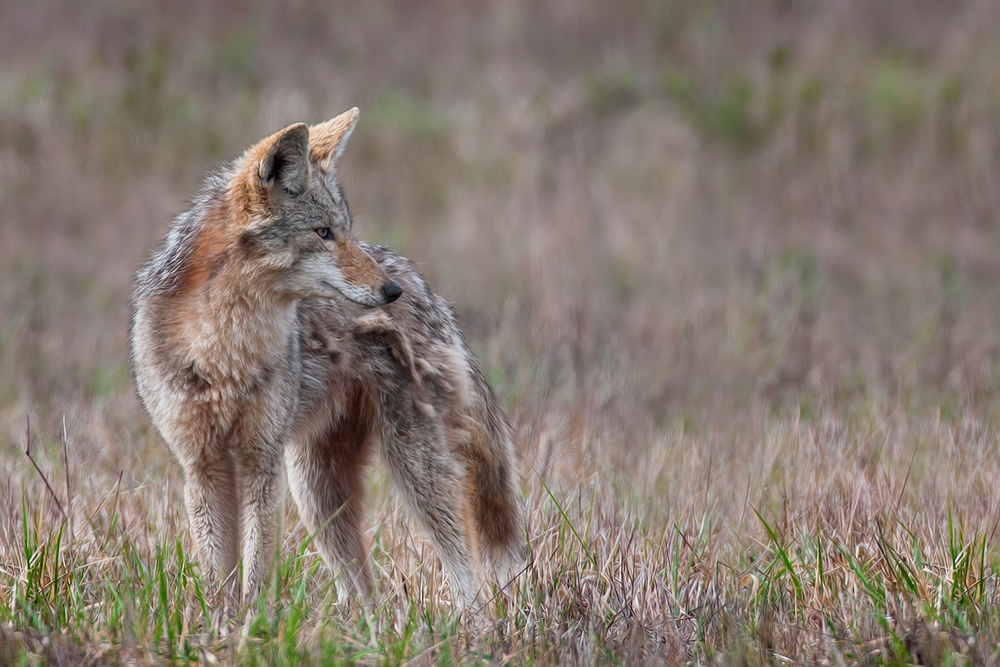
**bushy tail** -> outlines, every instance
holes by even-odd
[[[474,396],[469,423],[465,424],[468,437],[461,450],[467,470],[471,512],[475,520],[481,554],[503,584],[523,567],[526,555],[525,533],[519,475],[517,469],[513,432],[502,411],[492,390],[478,369],[473,369],[474,383],[472,389]]]

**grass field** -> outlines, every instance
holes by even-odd
[[[1000,664],[1000,227],[1000,12],[993,2],[629,1],[625,2],[391,3],[161,3],[140,9],[123,2],[0,3],[0,664],[288,663],[786,664]],[[337,606],[328,574],[288,501],[278,574],[244,641],[208,626],[206,598],[182,508],[180,470],[140,409],[128,376],[126,335],[131,277],[210,170],[269,132],[296,121],[319,122],[357,104],[363,114],[339,167],[359,235],[410,256],[439,293],[450,299],[518,434],[532,564],[479,614],[456,615],[434,551],[405,515],[377,465],[371,470],[370,537],[380,600],[372,613]]]

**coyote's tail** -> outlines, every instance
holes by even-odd
[[[461,450],[467,470],[471,509],[477,528],[480,550],[499,578],[512,577],[523,567],[525,556],[525,530],[513,432],[486,380],[477,369],[473,369],[474,417],[468,425],[467,439]]]

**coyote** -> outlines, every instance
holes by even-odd
[[[465,606],[478,601],[483,574],[480,555],[497,577],[516,572],[525,554],[523,518],[512,431],[492,391],[468,349],[449,304],[434,294],[408,261],[382,247],[355,241],[349,209],[333,169],[360,115],[356,107],[320,125],[294,124],[262,140],[207,184],[191,209],[177,217],[160,251],[137,273],[131,332],[132,362],[138,394],[151,420],[183,467],[185,507],[200,561],[224,606],[254,601],[268,578],[278,537],[286,477],[301,514],[326,563],[339,578],[341,599],[350,594],[366,599],[374,593],[363,533],[363,472],[372,451],[377,449],[407,506],[430,537],[450,577],[456,600]],[[236,574],[242,552],[242,582]]]

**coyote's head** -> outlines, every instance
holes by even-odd
[[[239,230],[239,247],[245,267],[281,294],[291,298],[321,297],[346,299],[367,306],[377,306],[395,301],[403,291],[352,236],[352,222],[346,200],[335,178],[334,167],[358,119],[359,111],[354,108],[324,123],[310,127],[301,123],[290,126],[268,137],[249,149],[235,164],[227,189],[227,223]]]

